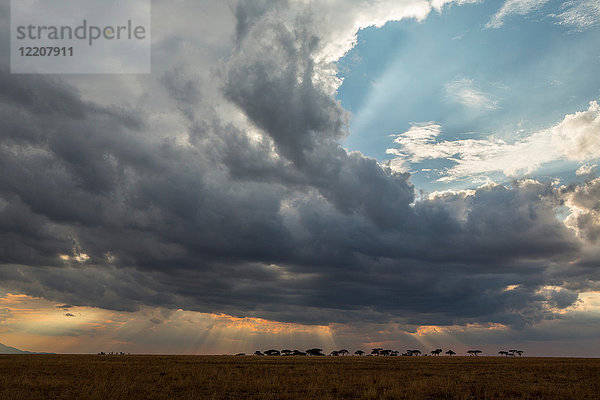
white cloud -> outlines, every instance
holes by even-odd
[[[585,238],[591,242],[597,242],[600,238],[600,178],[596,178],[588,182],[571,190],[567,189],[564,196],[565,206],[569,208],[570,213],[565,220],[565,225],[573,229],[579,237]],[[597,246],[595,248],[597,252]]]
[[[579,112],[567,115],[561,123],[549,130],[552,143],[567,159],[579,161],[591,160],[600,157],[600,107],[596,101],[592,101],[587,111]],[[541,133],[535,135],[543,135],[542,131]]]
[[[554,16],[559,20],[558,24],[572,27],[578,30],[583,30],[596,25],[600,24],[600,2],[597,0],[586,0],[582,1],[570,1],[565,3],[564,11]]]
[[[386,161],[380,165],[385,168],[386,167],[394,172],[399,173],[403,173],[410,172],[410,167],[409,162],[405,159],[401,157],[399,157]]]
[[[600,3],[596,0],[583,0],[579,1],[567,1],[562,4],[560,13],[548,15],[557,19],[557,24],[574,28],[577,30],[583,30],[596,25],[600,24]],[[526,15],[539,9],[550,0],[507,0],[496,14],[490,20],[486,25],[486,28],[499,28],[503,26],[505,17],[512,15]]]
[[[589,165],[591,164],[587,164],[583,165],[577,169],[576,174],[578,176],[590,175],[594,173],[597,169],[597,165],[595,164]]]
[[[539,8],[549,1],[547,0],[507,0],[496,14],[491,19],[486,25],[486,28],[500,28],[504,23],[504,18],[510,15],[525,15]]]
[[[477,2],[478,0],[354,0],[321,0],[317,2],[313,0],[296,0],[291,3],[296,5],[299,14],[305,13],[305,7],[316,12],[312,28],[319,32],[319,36],[323,39],[324,45],[320,53],[320,59],[327,61],[334,61],[342,56],[356,44],[356,35],[359,30],[371,26],[380,27],[390,21],[397,21],[408,18],[414,18],[421,21],[426,18],[432,10],[440,11],[446,6],[454,4],[458,5]],[[298,15],[291,15],[292,19]]]
[[[424,159],[433,158],[441,158],[446,156],[430,146],[441,131],[441,126],[432,122],[414,124],[407,132],[397,136],[394,142],[401,145],[401,150],[394,148],[387,149],[386,153],[398,156],[406,156],[413,162],[419,162]],[[425,148],[427,151],[423,151]]]
[[[591,101],[588,110],[568,115],[558,124],[548,129],[539,131],[524,139],[513,143],[494,138],[457,140],[436,142],[436,138],[441,131],[441,127],[433,122],[415,125],[408,131],[395,137],[394,142],[401,147],[387,150],[388,154],[393,154],[415,163],[428,159],[449,159],[456,163],[446,171],[440,181],[449,181],[461,178],[477,176],[499,171],[508,176],[517,176],[535,171],[544,164],[560,160],[566,160],[584,162],[600,158],[600,107],[596,101]]]
[[[489,96],[479,89],[478,89],[473,80],[464,78],[459,78],[445,85],[445,89],[448,96],[463,105],[470,108],[487,109],[489,110],[497,108],[497,102],[489,98]]]
[[[450,4],[455,3],[458,5],[466,4],[471,3],[477,3],[481,1],[482,0],[456,0],[452,1],[444,0],[431,0],[431,4],[434,9],[438,12],[441,12],[444,7]]]

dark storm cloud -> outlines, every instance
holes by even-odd
[[[300,27],[296,30],[290,30],[283,24],[267,19],[250,29],[243,43],[244,51],[233,55],[229,61],[224,91],[227,97],[241,108],[256,125],[268,134],[273,141],[279,154],[293,163],[296,182],[314,187],[341,211],[364,215],[380,225],[388,225],[405,222],[409,213],[408,204],[414,199],[414,192],[407,175],[393,175],[381,169],[374,160],[365,158],[358,154],[347,154],[336,141],[345,135],[344,128],[347,116],[333,97],[315,85],[313,52],[318,49],[319,39]],[[244,165],[229,164],[235,175]]]
[[[309,323],[401,320],[408,324],[450,324],[474,322],[499,322],[519,327],[553,317],[556,309],[563,309],[577,302],[576,287],[588,278],[592,266],[575,263],[582,243],[555,217],[554,210],[564,199],[552,186],[535,182],[515,182],[511,188],[491,184],[470,194],[451,193],[415,202],[414,189],[407,174],[396,174],[358,153],[347,153],[338,143],[345,134],[346,114],[318,80],[314,53],[323,44],[301,24],[289,26],[278,21],[268,2],[238,6],[238,42],[221,75],[223,93],[264,135],[252,141],[241,128],[219,118],[205,102],[202,82],[183,69],[171,69],[160,78],[164,89],[189,124],[189,144],[148,134],[147,115],[128,109],[111,108],[83,100],[75,90],[56,78],[0,74],[0,280],[7,286],[35,296],[73,304],[131,311],[142,304]],[[543,289],[548,286],[570,285],[571,291]]]

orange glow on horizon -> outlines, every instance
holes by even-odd
[[[22,294],[6,293],[0,300],[0,304],[4,309],[3,318],[0,322],[0,343],[31,351],[85,353],[103,351],[116,351],[148,353],[219,354],[226,352],[232,353],[265,347],[291,347],[297,343],[309,346],[334,346],[332,330],[327,326],[286,323],[251,317],[235,317],[223,313],[213,314],[182,310],[170,310],[159,308],[146,307],[134,312],[120,312],[91,307],[65,306],[55,302]]]
[[[403,350],[410,348],[429,350],[440,347],[461,351],[469,346],[470,337],[501,334],[512,329],[500,323],[475,323],[448,326],[422,325],[413,329],[397,323],[386,323],[365,325],[360,328],[345,324],[317,325],[273,321],[262,318],[233,316],[223,313],[204,313],[180,309],[174,310],[157,307],[143,307],[133,312],[122,312],[92,307],[72,306],[22,294],[8,293],[0,296],[0,343],[28,351],[70,353],[118,352],[176,354],[234,354],[240,352],[252,354],[256,350],[263,351],[270,348],[304,349],[318,347],[330,351],[341,347],[366,350],[378,347]],[[566,313],[600,313],[600,292],[580,293],[580,302]]]

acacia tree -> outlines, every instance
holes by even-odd
[[[383,348],[376,348],[372,349],[371,353],[372,355],[376,355],[379,356],[383,350]]]
[[[362,356],[365,352],[361,350],[356,350],[354,354],[360,356]]]
[[[442,351],[442,349],[438,349],[440,348],[436,349],[432,351],[431,352],[432,355],[439,355]]]
[[[339,354],[343,356],[349,353],[347,349],[342,349],[338,351]]]
[[[468,354],[476,356],[480,353],[482,353],[482,351],[480,350],[468,350],[467,353]]]
[[[322,349],[316,348],[312,348],[314,349],[310,349],[306,350],[306,354],[313,356],[324,356],[323,352],[322,354]]]
[[[446,350],[446,354],[450,356],[457,354],[452,350],[448,350],[447,352]]]

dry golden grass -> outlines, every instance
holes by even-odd
[[[578,399],[600,399],[600,359],[460,357],[342,357],[168,356],[15,355],[0,356],[0,399],[100,399],[104,400],[123,399]]]

